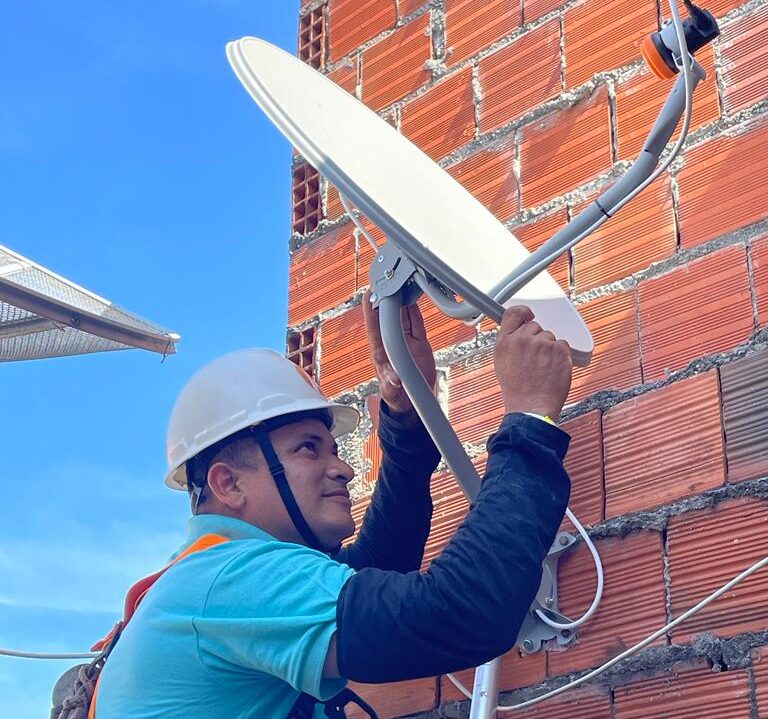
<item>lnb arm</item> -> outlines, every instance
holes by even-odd
[[[679,59],[682,55],[675,29],[673,24],[667,24],[661,31],[655,32],[645,38],[641,46],[641,51],[648,66],[657,77],[664,79],[672,79],[679,71]],[[688,16],[683,22],[683,28],[687,51],[692,55],[719,35],[720,31],[716,20],[710,12],[697,6],[688,0],[684,0]]]

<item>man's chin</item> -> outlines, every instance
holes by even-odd
[[[329,529],[326,534],[327,543],[334,548],[337,547],[350,537],[354,535],[355,529],[355,524],[350,514],[346,519],[335,523],[335,527]]]

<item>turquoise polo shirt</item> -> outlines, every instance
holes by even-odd
[[[345,687],[345,680],[323,680],[322,672],[330,640],[336,630],[336,605],[342,587],[355,571],[322,553],[300,545],[280,541],[245,521],[218,515],[200,515],[189,519],[185,548],[200,537],[213,532],[232,540],[189,556],[170,568],[153,586],[140,605],[109,658],[102,674],[96,709],[96,719],[284,719],[302,691],[325,701]]]

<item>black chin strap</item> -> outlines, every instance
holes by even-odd
[[[252,430],[267,461],[268,466],[284,504],[295,526],[309,547],[326,552],[304,518],[286,479],[284,469],[272,445],[268,431],[264,425],[256,425]],[[301,694],[291,710],[287,719],[313,719],[315,705],[320,704],[324,705],[324,715],[330,719],[346,719],[345,706],[350,703],[356,704],[373,719],[378,719],[375,710],[353,691],[349,689],[344,689],[329,700],[321,701],[305,693]]]
[[[272,445],[268,431],[264,425],[260,424],[252,428],[253,433],[257,440],[267,462],[271,473],[283,502],[296,528],[309,547],[322,552],[327,552],[318,539],[303,516],[285,476],[285,471]]]

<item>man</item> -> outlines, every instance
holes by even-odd
[[[169,429],[169,485],[189,490],[193,508],[184,549],[202,537],[215,536],[222,542],[184,558],[161,576],[144,598],[105,665],[96,704],[96,718],[279,719],[316,716],[337,716],[333,709],[350,698],[340,693],[347,680],[386,682],[430,676],[478,665],[509,650],[540,583],[541,566],[568,505],[569,482],[562,465],[569,438],[554,425],[570,387],[571,363],[567,344],[542,331],[526,307],[507,310],[496,341],[494,361],[506,413],[499,431],[489,440],[487,472],[477,499],[450,544],[423,575],[419,570],[431,518],[429,482],[440,456],[388,363],[379,332],[377,314],[364,298],[365,318],[381,392],[380,437],[383,454],[380,477],[356,542],[343,549],[339,544],[354,532],[348,488],[354,472],[337,454],[336,437],[356,426],[354,409],[328,401],[301,371],[279,355],[261,349],[236,352],[214,361],[192,378],[176,402]],[[420,311],[414,305],[403,310],[409,346],[425,378],[434,386],[435,366]]]

